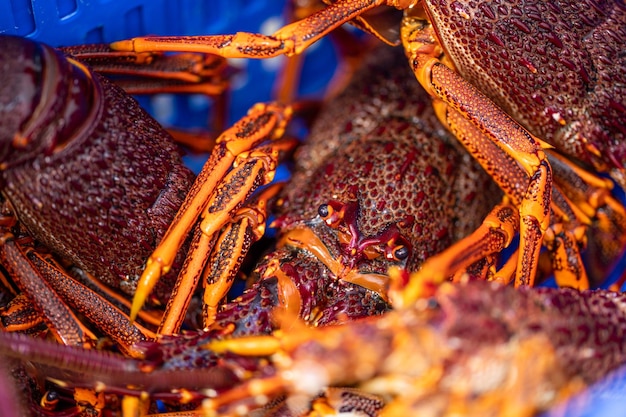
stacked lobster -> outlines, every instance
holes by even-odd
[[[345,411],[375,416],[428,412],[434,415],[531,415],[584,388],[624,362],[624,297],[616,292],[586,290],[604,279],[626,245],[626,215],[603,171],[623,186],[626,66],[618,39],[623,39],[626,10],[620,2],[595,3],[578,25],[566,25],[583,4],[525,2],[474,7],[456,2],[362,2],[336,1],[271,36],[248,34],[179,39],[148,38],[116,43],[114,49],[135,49],[129,53],[105,51],[107,59],[148,54],[149,65],[181,68],[159,50],[199,50],[207,55],[183,55],[186,63],[200,59],[210,70],[199,77],[219,84],[220,69],[214,70],[215,55],[260,57],[296,53],[343,22],[350,21],[388,43],[402,42],[409,66],[401,48],[378,50],[375,61],[365,60],[348,89],[325,106],[305,143],[296,150],[293,177],[285,186],[267,186],[279,161],[285,160],[296,144],[289,136],[289,121],[300,114],[300,107],[274,103],[254,106],[246,117],[220,135],[202,172],[195,180],[181,162],[171,137],[119,88],[84,65],[96,62],[86,49],[60,51],[23,39],[2,37],[2,62],[12,81],[1,86],[2,189],[5,200],[1,255],[7,304],[2,313],[1,352],[36,365],[6,364],[26,394],[22,407],[35,415],[154,413],[165,410],[187,415],[238,415],[258,408],[260,415],[322,415]],[[250,273],[248,289],[232,301],[225,298],[248,253],[265,230],[269,207],[278,233]],[[527,289],[550,273],[567,289]],[[583,264],[584,251],[601,261]],[[553,19],[539,18],[543,8]],[[501,255],[511,245],[514,253]]]

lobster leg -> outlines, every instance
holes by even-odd
[[[45,324],[41,316],[34,310],[31,302],[25,293],[18,293],[6,306],[0,309],[1,327],[3,331],[28,333],[32,332],[36,333],[40,331],[45,331]]]
[[[264,216],[252,209],[245,208],[239,210],[233,217],[233,221],[226,226],[218,238],[206,270],[206,276],[203,280],[204,287],[203,304],[203,327],[208,328],[214,324],[219,305],[230,289],[245,255],[248,251],[252,242],[258,240],[264,232]]]
[[[176,295],[168,305],[168,309],[161,328],[163,332],[171,333],[179,327],[182,317],[175,318],[181,314],[172,311],[184,312],[197,283],[199,276],[209,260],[207,275],[203,281],[206,285],[204,299],[204,326],[208,327],[214,321],[219,301],[225,296],[231,286],[236,273],[252,243],[263,235],[265,228],[265,207],[268,199],[277,192],[277,188],[271,188],[256,199],[255,204],[249,207],[240,207],[259,186],[270,182],[280,153],[292,149],[296,142],[282,137],[264,148],[240,155],[242,162],[235,162],[236,167],[224,178],[223,184],[219,186],[202,215],[202,221],[199,226],[200,233],[191,245],[186,264],[181,272],[177,281]],[[223,225],[227,225],[215,241],[215,235]],[[188,290],[182,292],[178,285],[186,286]]]
[[[196,52],[210,53],[229,58],[268,58],[283,55],[289,56],[300,53],[312,44],[343,24],[358,17],[367,11],[383,5],[403,7],[397,3],[407,3],[405,7],[416,1],[372,0],[347,0],[336,2],[306,18],[283,27],[270,36],[241,32],[231,35],[198,36],[178,37],[143,37],[111,43],[113,50],[142,52],[167,51]]]
[[[31,251],[27,254],[30,261],[41,273],[45,280],[57,294],[79,313],[83,315],[95,326],[100,329],[118,345],[123,352],[130,356],[138,356],[139,354],[133,350],[133,345],[148,338],[153,336],[152,332],[140,327],[137,323],[131,324],[126,314],[108,302],[105,298],[71,278],[55,265],[48,262],[35,252]],[[74,296],[76,292],[81,293],[80,297]]]
[[[194,391],[199,387],[219,390],[233,386],[239,380],[228,367],[215,367],[208,369],[161,369],[158,362],[134,359],[107,351],[64,346],[47,340],[37,339],[21,334],[0,332],[0,353],[3,358],[13,358],[42,366],[46,377],[64,390],[72,390],[80,408],[83,403],[91,403],[98,409],[109,408],[110,404],[98,405],[98,396],[105,393],[125,397],[134,397],[144,402],[150,398],[180,403],[197,401],[205,397],[205,393]],[[132,407],[142,406],[131,399],[125,400]],[[122,414],[124,415],[146,415],[144,414]]]
[[[186,312],[191,301],[200,279],[206,262],[205,257],[196,255],[205,253],[211,250],[215,243],[217,236],[207,236],[203,234],[199,227],[194,227],[193,236],[190,246],[190,250],[179,273],[179,277],[184,277],[184,279],[177,279],[172,289],[171,294],[157,331],[158,335],[167,335],[174,334],[178,332],[184,320]]]
[[[264,234],[267,203],[269,199],[275,196],[280,186],[277,184],[266,189],[249,205],[238,210],[229,224],[224,227],[218,238],[216,235],[207,245],[200,242],[207,236],[198,228],[191,246],[195,251],[202,252],[202,256],[189,255],[181,272],[181,276],[187,276],[191,271],[195,271],[195,275],[189,279],[179,280],[174,289],[165,311],[162,322],[157,333],[161,335],[174,334],[179,331],[183,318],[196,287],[206,260],[205,254],[211,250],[211,257],[208,262],[209,267],[205,269],[205,276],[201,279],[205,286],[203,302],[203,324],[206,329],[214,322],[218,306],[231,287],[237,271],[251,244],[259,239]],[[197,261],[197,265],[189,265]]]
[[[7,237],[0,250],[3,257],[3,265],[10,269],[20,288],[30,301],[29,306],[13,305],[13,317],[17,315],[15,308],[22,312],[21,316],[32,317],[24,307],[34,306],[41,312],[45,322],[61,343],[71,345],[91,345],[97,338],[79,320],[67,304],[86,317],[119,345],[124,352],[133,355],[132,345],[151,336],[151,332],[130,323],[126,314],[113,306],[104,298],[65,274],[60,267],[47,261],[33,250],[21,248],[11,237]],[[12,322],[5,324],[7,330],[25,331],[29,326],[35,326],[39,322],[25,323],[21,320],[21,324]],[[80,292],[81,297],[74,297],[75,292]]]
[[[454,131],[459,131],[452,126],[460,115],[472,124],[485,136],[495,143],[498,147],[523,168],[527,177],[527,181],[521,182],[525,187],[519,207],[521,220],[520,227],[520,252],[516,274],[516,285],[533,285],[543,237],[549,225],[550,203],[552,180],[551,168],[540,142],[474,87],[440,61],[438,57],[441,53],[441,49],[436,40],[433,29],[427,21],[419,17],[405,16],[403,23],[401,35],[410,62],[417,79],[436,100],[438,117],[443,123]],[[496,182],[506,188],[511,188],[510,179],[495,177]]]
[[[7,228],[14,226],[14,217],[8,213],[2,220],[5,230],[0,243],[0,257],[3,266],[13,278],[20,291],[2,312],[2,328],[8,331],[25,332],[34,332],[44,323],[60,343],[68,345],[91,346],[97,338],[78,318],[70,308],[81,314],[118,344],[123,351],[132,355],[132,345],[146,339],[145,333],[150,336],[151,332],[130,323],[127,315],[113,305],[106,299],[69,276],[55,261],[45,258],[29,245],[24,244],[24,240],[17,239]],[[75,293],[80,293],[81,297],[76,297]]]
[[[31,301],[33,306],[41,312],[48,326],[52,331],[59,342],[68,345],[90,345],[92,341],[96,339],[94,335],[82,325],[75,315],[46,281],[40,272],[32,264],[24,252],[15,241],[11,234],[6,233],[3,237],[0,246],[0,256],[3,265],[15,279],[19,288]]]
[[[106,76],[111,76],[113,81],[131,95],[145,95],[162,93],[177,94],[201,94],[212,98],[214,105],[210,117],[209,124],[214,132],[224,131],[227,118],[227,95],[229,84],[229,78],[233,72],[228,66],[226,60],[216,55],[192,53],[168,55],[161,53],[141,53],[113,51],[107,44],[91,44],[60,48],[62,52],[83,63],[87,64],[94,70]],[[175,129],[167,129],[178,142],[201,152],[210,152],[215,139],[212,135],[193,133]]]
[[[208,329],[215,321],[218,307],[232,286],[235,275],[252,243],[260,239],[264,235],[268,201],[275,196],[282,187],[282,184],[277,184],[266,189],[257,197],[253,203],[241,209],[233,216],[233,220],[222,232],[218,240],[209,262],[208,275],[203,281],[205,285],[203,303],[203,311],[204,327]]]
[[[281,137],[292,112],[290,107],[286,107],[275,104],[258,104],[251,109],[248,115],[222,134],[218,139],[216,147],[198,176],[175,218],[158,246],[148,260],[144,271],[139,281],[131,310],[131,321],[135,318],[148,295],[162,274],[168,272],[178,250],[201,214],[203,219],[200,227],[204,236],[210,237],[229,221],[232,215],[258,186],[270,182],[279,152],[277,148],[274,156],[262,155],[249,151],[265,141]],[[203,244],[205,249],[198,252],[206,254],[208,245]],[[243,162],[237,161],[241,155],[247,157]],[[235,162],[237,166],[225,177]]]
[[[440,101],[435,103],[435,107],[447,124],[448,128],[468,151],[495,180],[506,193],[514,206],[521,207],[525,199],[524,188],[528,183],[528,176],[512,157],[501,149],[494,141],[490,140],[473,124],[462,115]],[[586,217],[564,194],[574,192],[568,189],[563,192],[557,187],[553,187],[551,196],[552,220],[543,241],[549,250],[559,284],[583,289],[589,286],[585,270],[581,259],[579,246],[581,231],[578,227]],[[606,189],[606,181],[588,178],[587,183],[575,174],[572,169],[565,166],[559,170],[559,184],[567,184],[567,179],[575,176],[581,188]],[[499,274],[497,279],[508,283],[508,273]],[[586,208],[585,212],[593,216],[594,209]],[[507,262],[507,269],[518,270]],[[607,192],[603,192],[602,198],[610,198]],[[557,156],[550,154],[550,163]],[[451,254],[451,260],[459,254]],[[562,222],[568,222],[567,226],[563,227]],[[471,254],[475,249],[467,248]],[[561,164],[568,164],[560,158]],[[459,270],[451,267],[450,271]],[[515,259],[520,259],[516,254]]]
[[[88,65],[97,72],[118,77],[115,81],[130,94],[181,93],[192,93],[205,94],[211,96],[219,95],[227,89],[228,85],[225,78],[226,61],[220,57],[208,54],[187,54],[167,55],[160,53],[145,53],[119,52],[112,50],[105,44],[96,44],[61,48],[62,52]]]
[[[584,237],[585,228],[581,227],[573,231],[566,230],[561,222],[560,223],[550,228],[549,228],[544,238],[545,243],[551,256],[552,265],[556,281],[559,286],[568,286],[579,289],[589,289],[589,284],[588,279],[580,253],[580,245]]]
[[[573,264],[569,265],[563,260],[580,259],[578,248],[587,246],[586,230],[592,228],[592,244],[600,248],[597,256],[602,264],[612,264],[620,255],[625,242],[624,233],[626,226],[626,209],[610,194],[614,184],[607,179],[601,178],[577,166],[554,151],[548,150],[549,161],[553,168],[556,188],[563,197],[566,203],[559,204],[559,208],[570,208],[569,212],[557,213],[558,220],[548,235],[552,239],[556,239],[556,249],[564,253],[551,261],[558,284],[579,288],[586,270],[582,266],[582,260],[579,260],[580,268]],[[546,242],[549,246],[551,242]]]
[[[390,289],[390,294],[394,308],[399,308],[412,305],[415,301],[429,294],[433,287],[439,285],[450,276],[458,271],[466,268],[487,256],[501,251],[508,246],[518,230],[519,224],[519,216],[515,207],[505,203],[495,207],[483,222],[481,226],[470,235],[459,241],[449,248],[427,260],[418,272],[414,273],[405,286],[398,287],[399,279],[392,279],[392,285]],[[389,271],[392,278],[396,271]]]

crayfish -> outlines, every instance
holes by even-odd
[[[349,22],[391,45],[402,44],[411,67],[417,79],[432,97],[438,117],[496,181],[519,212],[519,249],[501,273],[501,280],[510,281],[514,275],[516,286],[534,284],[540,260],[540,248],[545,244],[551,257],[551,267],[559,284],[582,289],[590,286],[589,278],[580,256],[590,223],[598,227],[591,233],[604,235],[598,254],[606,265],[623,253],[625,216],[623,207],[612,195],[613,182],[597,174],[606,173],[623,186],[626,160],[624,133],[626,129],[625,81],[626,67],[622,47],[626,34],[626,9],[622,1],[506,1],[490,4],[479,2],[436,0],[328,0],[325,7],[308,6],[316,12],[267,36],[242,32],[231,35],[184,37],[146,37],[113,43],[113,49],[134,51],[200,51],[232,58],[265,58],[299,53],[343,24]],[[145,271],[141,282],[150,283],[163,267],[155,264]],[[456,254],[450,253],[437,259],[435,269],[446,263],[454,270]],[[478,242],[467,239],[464,249],[471,250]],[[500,226],[485,224],[495,230]]]
[[[167,216],[159,217],[168,228],[159,228],[158,238],[141,242],[153,254],[123,266],[142,269],[143,273],[121,273],[108,284],[136,294],[128,316],[123,306],[117,314],[128,330],[103,330],[97,317],[107,317],[112,302],[100,298],[88,307],[81,307],[82,297],[60,296],[126,353],[140,358],[124,360],[113,355],[61,347],[42,353],[48,345],[7,335],[3,343],[6,353],[24,359],[23,352],[35,350],[35,360],[61,370],[47,374],[73,389],[78,409],[88,401],[77,392],[95,384],[79,374],[89,372],[97,380],[106,398],[91,402],[90,407],[116,409],[120,397],[161,399],[178,411],[184,401],[196,407],[202,398],[209,412],[234,411],[240,402],[257,406],[258,394],[278,401],[268,407],[269,414],[294,406],[293,397],[316,395],[327,386],[359,383],[387,373],[386,357],[402,356],[420,344],[410,339],[405,346],[391,336],[397,331],[401,339],[408,334],[404,329],[435,328],[444,320],[427,301],[441,281],[451,276],[461,281],[477,277],[509,282],[514,274],[517,285],[533,285],[541,257],[538,251],[544,243],[559,284],[588,287],[587,272],[579,256],[588,238],[611,263],[624,250],[625,209],[611,195],[612,183],[592,171],[608,171],[618,183],[624,167],[603,165],[602,150],[607,150],[607,160],[620,159],[624,105],[611,98],[604,108],[610,115],[589,112],[590,103],[575,110],[576,98],[559,107],[552,83],[545,93],[520,99],[524,105],[511,105],[495,95],[513,90],[501,85],[493,93],[488,71],[463,72],[468,61],[459,58],[458,51],[472,42],[461,42],[461,48],[445,42],[450,40],[448,21],[438,22],[439,13],[463,19],[450,27],[466,22],[491,27],[484,19],[495,20],[510,9],[453,5],[453,14],[440,3],[336,1],[301,22],[280,30],[272,38],[246,34],[185,39],[192,50],[198,45],[202,52],[255,58],[298,51],[348,19],[391,43],[403,42],[411,69],[435,100],[434,114],[418,85],[404,82],[406,75],[388,75],[406,68],[405,61],[385,55],[385,65],[372,65],[366,80],[337,100],[340,118],[328,110],[307,144],[298,151],[295,178],[280,193],[275,186],[263,189],[278,163],[293,148],[293,141],[283,138],[296,107],[273,103],[255,106],[249,114],[219,137],[215,149],[194,185],[172,186],[178,196]],[[25,206],[13,202],[21,192],[5,193],[21,226],[8,219],[3,247],[7,268],[20,260],[5,284],[33,269],[36,285],[67,276],[58,262],[24,249],[33,245],[28,234],[66,264],[70,262],[82,270],[78,274],[100,276],[70,245],[86,248],[70,240],[59,246],[63,234],[39,229],[38,220],[28,224],[28,209],[48,206],[39,196]],[[568,364],[555,359],[558,350],[540,336],[519,341],[495,336],[491,352],[518,363],[517,353],[536,352],[546,365],[528,377],[552,387],[550,401],[534,398],[523,411],[531,412],[599,377],[621,362],[621,353],[608,355],[603,368],[591,376],[568,374]],[[349,368],[348,381],[331,372],[318,378],[305,393],[288,377],[300,348],[305,352],[305,364],[315,360],[333,367],[344,353],[340,349],[306,358],[315,337],[334,344],[342,332],[359,341],[358,333],[393,341],[372,357],[376,364],[364,372],[359,364]],[[231,303],[222,302],[252,242],[259,239],[265,227],[266,209],[274,205],[279,230],[274,248],[259,261],[249,289]],[[169,305],[157,320],[159,334],[177,334],[191,308],[193,297],[202,298],[202,334],[148,340],[154,335],[129,322],[140,317],[140,309],[147,297]],[[401,397],[387,406],[415,411],[413,395],[439,389],[446,372],[468,372],[444,367],[435,359],[425,365],[429,372],[400,378],[409,389],[408,403]],[[74,137],[70,134],[46,141],[33,160],[35,169],[73,150]],[[527,35],[547,29],[534,21],[536,3],[511,8],[518,15],[511,25]],[[608,27],[620,36],[624,17],[621,4],[609,3],[601,20],[589,18],[583,25]],[[359,405],[370,404],[377,415],[385,400],[368,394],[395,394],[368,386],[354,393],[341,388],[339,398],[356,398]],[[70,78],[89,90],[98,77],[74,60],[59,58],[59,67],[69,67]],[[596,323],[608,314],[593,315],[583,306],[586,300],[611,300],[610,292],[595,297],[566,292],[585,323]],[[433,118],[435,113],[499,185],[507,196],[501,200],[493,185]],[[168,168],[143,162],[130,151],[131,170],[168,176],[172,168],[188,175],[174,158]],[[506,302],[527,297],[510,291],[468,283],[469,294],[485,292],[481,305],[501,291]],[[20,131],[21,120],[8,128],[9,148],[27,148],[38,145]],[[497,254],[520,234],[519,250],[496,270]],[[139,39],[112,45],[117,49],[160,49],[164,45]],[[613,84],[597,83],[598,95],[619,93],[621,72],[608,79]],[[475,397],[473,388],[440,395],[452,397],[452,409]],[[62,326],[51,322],[52,314],[36,304],[36,312],[63,342]],[[586,85],[594,80],[577,63],[559,62]],[[558,127],[538,121],[527,103],[538,102]],[[536,37],[544,48],[564,48],[559,36]],[[492,29],[485,37],[500,48],[507,49],[504,34]],[[390,281],[387,271],[392,267],[421,272]],[[330,393],[313,402],[313,410],[335,408]],[[605,37],[601,47],[621,65],[614,41]],[[5,173],[31,158],[28,152],[5,162]],[[76,189],[86,188],[81,179],[60,181],[77,198]],[[518,63],[532,74],[545,74],[525,57]],[[104,213],[86,209],[92,223],[100,226]],[[312,331],[299,324],[301,319],[314,327],[345,323],[345,327],[322,327]],[[493,403],[487,390],[478,390],[478,402]],[[116,363],[117,374],[107,379],[105,363]],[[424,329],[425,344],[442,339]],[[117,256],[107,258],[98,249],[90,254],[117,264]],[[436,319],[413,319],[412,308]],[[616,321],[609,320],[615,332],[620,332],[620,309]],[[523,322],[504,334],[527,331]],[[579,6],[553,7],[555,15]],[[132,110],[130,119],[143,121],[145,116]],[[448,286],[435,293],[436,301],[450,290]],[[365,349],[354,356],[367,364]],[[471,358],[461,356],[460,365],[472,364]],[[195,290],[202,276],[204,295]],[[166,277],[180,271],[176,284]],[[551,312],[537,309],[539,317],[549,317]],[[104,90],[123,94],[104,82]],[[344,351],[354,354],[357,348],[348,344]],[[470,45],[461,57],[477,52]],[[146,400],[146,409],[155,410],[155,403]],[[547,140],[569,157],[549,148]],[[20,305],[25,314],[32,314],[30,306]],[[293,338],[282,338],[281,332],[293,332]],[[96,232],[88,235],[94,242],[101,238]],[[117,232],[101,230],[114,240]],[[402,27],[398,35],[389,22]],[[32,288],[30,299],[41,299]],[[120,98],[126,108],[136,105]],[[497,304],[489,314],[500,315]],[[351,323],[371,315],[383,316]],[[392,20],[381,17],[393,10]],[[50,356],[64,357],[64,365]],[[623,337],[610,341],[621,346]],[[149,130],[161,130],[149,121]],[[363,14],[371,8],[382,13]],[[88,101],[99,94],[84,94]],[[489,208],[495,207],[479,227]],[[511,310],[522,317],[525,310]]]
[[[402,66],[382,79],[379,75],[387,66],[374,66],[338,102],[345,109],[339,122],[323,123],[297,157],[303,163],[280,195],[275,186],[252,194],[270,175],[280,154],[291,148],[292,141],[279,139],[292,110],[279,104],[260,105],[220,137],[205,170],[193,186],[168,135],[119,89],[77,61],[43,45],[17,38],[3,38],[7,57],[18,58],[25,74],[12,70],[32,94],[17,95],[26,110],[15,114],[14,124],[4,126],[7,155],[12,152],[4,167],[5,195],[20,223],[7,214],[2,263],[8,273],[6,287],[17,286],[31,303],[23,303],[22,295],[4,314],[6,330],[20,330],[10,320],[37,316],[63,344],[93,346],[95,337],[104,334],[125,354],[146,359],[145,369],[160,366],[142,346],[154,337],[150,330],[129,322],[126,305],[109,302],[102,285],[88,278],[95,290],[82,286],[62,268],[69,263],[81,269],[74,275],[100,278],[111,287],[133,292],[132,281],[164,229],[142,225],[145,216],[158,211],[160,225],[172,221],[177,206],[190,207],[181,198],[204,192],[202,180],[218,181],[217,192],[205,198],[215,236],[198,226],[187,244],[194,249],[205,243],[216,249],[200,252],[205,258],[203,325],[214,338],[270,333],[277,327],[279,311],[319,327],[383,313],[389,309],[387,269],[392,265],[411,269],[476,228],[489,207],[497,202],[498,189],[471,159],[460,150],[437,123],[418,84],[412,85],[413,95],[407,100]],[[31,115],[30,108],[56,108],[53,95],[39,94],[39,72],[51,69],[63,76],[54,79],[61,87],[75,83],[82,87],[67,99],[59,93],[61,104],[84,98],[91,125],[58,122],[63,130],[56,136],[22,128],[40,123],[40,110]],[[223,305],[222,300],[247,250],[264,227],[265,209],[276,199],[276,226],[279,230],[276,247],[257,263],[253,286],[234,301]],[[184,318],[193,313],[186,305],[198,292],[176,286],[168,302],[184,312],[164,316],[159,329],[160,334],[177,333]],[[166,367],[217,366],[229,361],[216,354],[191,363],[159,353]],[[230,148],[247,139],[262,144],[234,163]],[[47,307],[50,302],[67,313],[76,330],[68,335],[66,322],[56,323],[57,313]],[[353,100],[355,95],[380,94],[379,108],[372,108],[366,100]],[[110,215],[129,205],[141,215],[119,214],[111,221]],[[172,284],[166,280],[153,298],[157,300]],[[189,350],[184,338],[170,351]],[[61,170],[65,178],[50,175],[43,169]],[[223,183],[214,166],[228,171]],[[79,317],[90,323],[86,337],[80,333],[85,328]],[[321,160],[313,158],[323,147],[327,153]],[[154,197],[133,196],[131,188]],[[26,183],[22,170],[35,177]],[[159,134],[153,137],[142,134],[145,129]],[[479,216],[464,217],[467,208]],[[78,166],[76,177],[72,173],[73,159]],[[159,341],[156,352],[168,351]],[[186,258],[183,272],[195,258]],[[8,115],[13,108],[7,104],[2,108]],[[246,367],[234,358],[235,368]],[[27,194],[21,184],[33,187]],[[100,170],[83,172],[93,165]],[[90,402],[78,395],[78,403]],[[41,192],[53,179],[51,189]],[[44,246],[50,255],[40,255]]]
[[[117,357],[102,352],[59,346],[19,335],[0,334],[0,351],[12,357],[23,358],[51,367],[50,376],[62,375],[78,388],[93,380],[100,381],[100,389],[121,395],[145,396],[149,392],[157,398],[177,398],[179,402],[204,399],[202,409],[181,415],[243,415],[253,410],[263,416],[328,415],[345,412],[368,416],[431,415],[532,416],[580,391],[625,362],[624,295],[604,290],[578,292],[574,289],[524,288],[518,290],[495,283],[472,281],[457,284],[445,283],[431,297],[385,314],[337,325],[314,328],[300,324],[285,332],[279,331],[270,335],[220,339],[209,333],[165,338],[159,343],[143,344],[146,350],[162,352],[156,359],[169,361],[148,373],[141,370],[161,363]],[[196,364],[216,355],[224,356],[218,367],[177,370],[170,363],[192,358]],[[167,392],[168,383],[178,387]],[[132,384],[133,389],[124,389],[123,384]]]
[[[267,398],[277,399],[266,413],[280,414],[287,407],[308,407],[308,397],[331,385],[344,386],[375,378],[396,365],[384,359],[410,354],[419,344],[398,345],[392,341],[416,330],[430,347],[454,337],[436,335],[440,320],[466,317],[478,307],[450,307],[438,317],[436,304],[418,301],[406,283],[423,282],[422,278],[388,280],[389,267],[416,270],[422,262],[477,228],[486,212],[501,199],[496,186],[440,127],[420,85],[408,82],[410,74],[399,55],[388,51],[377,54],[383,63],[367,63],[353,85],[321,114],[309,140],[298,151],[293,179],[277,197],[250,199],[250,207],[261,199],[276,206],[275,226],[279,228],[276,246],[259,262],[252,278],[259,280],[240,297],[229,303],[205,305],[206,332],[161,337],[136,343],[132,350],[140,359],[131,359],[96,351],[58,346],[28,338],[4,335],[0,344],[5,354],[43,364],[46,374],[63,386],[46,388],[63,396],[74,387],[76,400],[71,412],[84,412],[90,408],[116,410],[121,397],[159,399],[176,411],[187,402],[198,407],[204,401],[205,412],[236,410],[240,402],[258,408],[256,390],[260,386]],[[507,329],[488,340],[497,346],[478,353],[477,358],[499,351],[504,362],[518,364],[524,354],[535,352],[546,364],[529,378],[552,388],[553,397],[528,404],[528,410],[546,407],[554,400],[603,375],[622,361],[619,354],[608,356],[603,368],[583,381],[574,380],[542,335],[520,342],[508,339],[511,333]],[[493,315],[513,317],[512,332],[525,328],[524,309],[500,313],[519,296],[511,290],[469,284],[467,292],[479,299],[476,304],[491,312],[490,300],[502,294],[503,303],[494,304]],[[314,407],[343,407],[342,400],[354,399],[350,404],[374,415],[383,407],[384,399],[369,394],[369,387],[358,390],[331,390],[314,403]],[[298,363],[301,350],[305,363],[317,362],[332,369],[344,369],[348,380],[331,373],[316,379],[305,393],[285,379],[293,365]],[[409,396],[418,395],[411,384],[421,381],[445,398],[435,377],[441,369],[437,358],[456,358],[447,350],[424,365],[431,369],[424,379],[411,380]],[[233,248],[228,237],[234,222],[222,234],[208,263],[210,271],[221,271],[220,266],[232,258],[222,256]],[[568,292],[585,323],[596,323],[609,314],[588,314],[583,302],[593,296]],[[463,265],[472,277],[488,275],[489,262]],[[102,394],[87,407],[87,399],[76,394],[96,384]],[[315,339],[335,347],[346,346],[338,350],[308,350]],[[511,225],[517,223],[516,209],[503,205],[498,213],[509,213]],[[562,318],[565,312],[536,309],[540,323],[549,313]],[[370,356],[373,361],[369,375],[360,369]],[[462,355],[457,373],[473,362]],[[357,363],[343,368],[342,357],[357,359]],[[250,219],[249,211],[238,211],[237,221]],[[336,345],[341,336],[354,340],[355,344]],[[434,297],[443,305],[449,287]],[[277,344],[281,333],[293,334],[293,338]],[[380,318],[352,323],[367,316],[384,314]],[[205,286],[215,288],[221,281],[208,279]],[[408,307],[397,312],[388,312],[390,305]],[[460,404],[467,398],[457,392],[454,404]],[[316,331],[304,328],[301,321],[320,328]],[[148,402],[145,408],[156,411],[155,402]],[[251,115],[238,126],[250,126]],[[28,386],[29,379],[22,374],[21,384]],[[31,398],[44,393],[32,388]],[[612,299],[605,291],[597,299]],[[458,331],[468,331],[461,319]],[[284,403],[279,400],[282,394],[289,394]],[[39,405],[28,403],[36,411]]]
[[[4,204],[2,263],[11,280],[4,285],[10,290],[17,286],[21,294],[7,310],[4,327],[24,328],[38,315],[59,340],[67,344],[88,344],[95,337],[79,321],[67,304],[92,321],[124,347],[146,337],[142,331],[132,325],[121,330],[123,313],[107,301],[76,281],[56,272],[61,269],[27,248],[33,246],[22,240],[26,234],[35,238],[37,242],[78,267],[86,274],[97,277],[99,282],[132,294],[134,286],[132,282],[180,206],[194,176],[182,163],[179,152],[168,134],[125,93],[75,60],[70,60],[54,49],[25,39],[2,36],[1,58],[4,81],[1,88],[2,192],[8,203]],[[165,286],[155,292],[155,298],[165,299],[171,289]],[[19,229],[9,230],[14,223],[11,212],[19,218]]]

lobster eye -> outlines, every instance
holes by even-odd
[[[58,392],[54,391],[47,391],[46,393],[41,400],[41,405],[44,409],[49,411],[53,411],[59,402],[60,400],[60,396]]]
[[[321,204],[318,208],[318,214],[324,219],[331,215],[332,208],[329,204],[323,203],[325,204]]]
[[[406,259],[409,255],[409,250],[406,246],[402,245],[394,249],[393,254],[394,259],[397,260],[402,260]]]

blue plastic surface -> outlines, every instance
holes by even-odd
[[[230,33],[241,31],[269,33],[283,25],[284,0],[27,0],[2,0],[0,4],[0,34],[10,34],[29,37],[54,46],[65,46],[86,43],[108,42],[147,34],[166,35],[184,35]],[[626,417],[626,368],[622,368],[613,375],[561,407],[543,415],[546,417],[576,416],[581,417]],[[253,103],[270,100],[281,58],[266,61],[238,60],[243,70],[233,83],[230,111],[231,122],[242,116]],[[322,40],[307,52],[299,94],[303,96],[322,96],[325,87],[334,73],[328,69],[335,67],[337,60],[336,53],[327,40]],[[157,104],[156,112],[163,123],[180,126],[200,126],[205,122],[209,104],[205,98],[162,97],[158,99],[168,105]]]
[[[561,405],[555,407],[548,412],[543,414],[541,417],[622,417],[626,416],[626,366],[623,366],[604,379],[578,395]]]
[[[283,16],[286,2],[281,0],[39,0],[0,0],[0,34],[10,34],[28,37],[55,46],[66,46],[78,44],[108,42],[147,34],[164,35],[190,35],[231,33],[239,31],[270,33],[284,24]],[[276,78],[276,72],[283,57],[267,60],[233,60],[242,70],[234,79],[229,116],[232,123],[243,115],[253,103],[271,100]],[[324,40],[307,52],[299,95],[319,96],[334,73],[327,69],[336,65],[337,60],[335,52],[328,41]],[[205,125],[209,102],[202,97],[171,98],[172,102],[167,102],[167,98],[159,98],[161,103],[173,104],[165,111],[155,111],[162,116],[159,121],[165,124],[181,126],[200,126]]]

